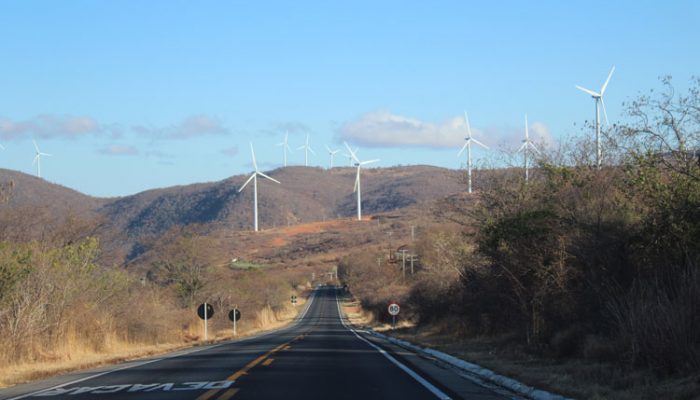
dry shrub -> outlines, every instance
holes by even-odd
[[[637,280],[628,294],[611,297],[608,308],[614,322],[615,332],[623,344],[622,348],[626,361],[635,366],[646,366],[662,373],[697,370],[700,366],[700,275],[698,271],[691,270],[665,279],[645,280]]]

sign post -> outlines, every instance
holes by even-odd
[[[291,302],[295,307],[297,304],[297,297],[296,295],[292,295],[291,298]]]
[[[197,310],[197,313],[200,318],[204,320],[204,341],[208,340],[208,319],[214,315],[214,310],[212,305],[207,303],[202,303],[204,304],[200,304]]]
[[[392,329],[395,329],[396,321],[396,317],[399,313],[400,311],[400,307],[398,303],[392,302],[394,303],[389,304],[388,308],[388,312],[392,317]]]
[[[233,330],[234,336],[237,336],[237,322],[241,317],[241,313],[239,309],[238,310],[237,305],[234,305],[234,308],[230,311],[228,315],[229,319],[233,322]]]

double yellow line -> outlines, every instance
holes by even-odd
[[[250,362],[242,368],[227,378],[227,380],[237,381],[242,375],[247,375],[250,370],[262,362],[265,361],[264,365],[270,365],[273,359],[267,359],[272,355],[282,350],[288,350],[293,342],[303,339],[305,335],[301,335],[297,336],[291,340],[280,345]],[[238,388],[231,388],[222,393],[216,400],[228,400],[234,396],[240,389]],[[196,400],[209,400],[222,390],[220,389],[212,389],[199,396]]]

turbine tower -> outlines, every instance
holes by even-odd
[[[525,138],[522,145],[517,152],[523,152],[524,157],[525,175],[525,181],[527,182],[529,179],[529,161],[528,156],[530,151],[534,151],[536,154],[540,154],[538,149],[532,142],[529,137],[528,118],[526,113],[525,118]]]
[[[288,144],[288,132],[285,133],[284,141],[276,144],[278,146],[282,146],[283,150],[284,158],[284,167],[287,167],[287,152],[292,150],[291,149]]]
[[[41,178],[41,166],[40,168],[41,160],[41,156],[51,156],[51,154],[44,153],[39,150],[37,143],[33,140],[33,142],[35,149],[35,158],[34,156],[33,164],[37,164],[37,177]]]
[[[253,192],[254,210],[254,231],[257,232],[258,230],[258,212],[257,189],[257,176],[261,176],[267,179],[279,184],[280,182],[259,171],[257,165],[254,151],[252,143],[250,143],[252,157],[252,161],[254,168],[254,172],[243,185],[238,189],[239,194],[252,180],[254,193]]]
[[[332,150],[327,146],[325,146],[330,156],[330,164],[329,169],[332,169],[333,167],[333,161],[335,154],[336,154],[341,151],[339,150]]]
[[[595,122],[596,144],[596,165],[599,170],[601,167],[601,157],[600,134],[600,108],[601,104],[604,113],[606,124],[608,124],[608,118],[603,99],[604,94],[616,66],[613,66],[605,82],[598,93],[577,85],[576,88],[592,96],[595,103]]]
[[[305,144],[299,147],[298,149],[301,150],[303,149],[305,152],[305,166],[308,166],[308,153],[310,152],[315,155],[317,155],[316,154],[310,146],[309,143],[309,136],[307,133]]]
[[[357,194],[357,217],[360,222],[362,218],[361,211],[361,182],[360,178],[361,174],[361,166],[380,161],[377,159],[364,161],[360,161],[355,154],[355,152],[344,142],[347,149],[355,162],[355,166],[357,167],[356,178],[354,188],[354,190]]]
[[[470,126],[467,114],[465,110],[465,121],[466,123],[468,136],[465,139],[465,143],[459,152],[458,157],[463,153],[466,148],[467,152],[467,158],[468,180],[468,193],[472,193],[472,179],[471,146],[472,142],[477,144],[487,149],[489,148],[482,143],[472,137]]]

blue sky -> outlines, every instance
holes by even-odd
[[[670,74],[681,89],[699,71],[700,7],[693,1],[480,2],[356,1],[349,2],[119,1],[22,1],[5,1],[0,16],[0,124],[0,167],[35,173],[33,137],[44,152],[53,154],[42,161],[43,178],[97,196],[126,195],[151,188],[221,179],[251,170],[248,141],[254,142],[260,166],[271,170],[282,163],[281,149],[274,146],[288,129],[292,148],[302,144],[307,132],[317,156],[310,158],[313,165],[328,166],[324,145],[340,149],[343,139],[360,148],[360,158],[381,158],[379,165],[428,164],[458,169],[465,160],[455,157],[464,134],[463,112],[467,109],[475,136],[492,147],[515,146],[524,128],[524,113],[529,113],[531,133],[553,139],[582,132],[582,124],[593,117],[593,101],[573,85],[599,89],[613,64],[617,67],[605,97],[611,122],[622,119],[622,103],[658,85],[658,76]],[[290,153],[290,163],[303,164],[303,152]],[[492,153],[475,151],[476,158],[485,161]]]

